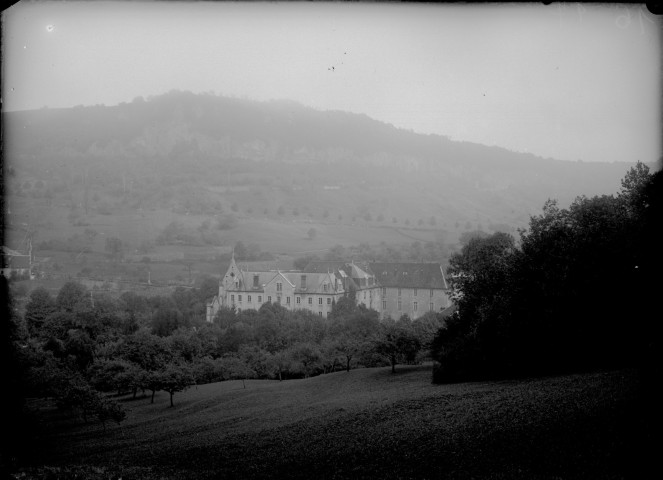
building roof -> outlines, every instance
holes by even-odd
[[[398,263],[374,262],[369,264],[374,274],[379,285],[384,287],[444,289],[448,288],[441,265],[438,263]]]
[[[329,273],[288,272],[283,274],[288,278],[290,282],[295,284],[295,289],[296,293],[337,293],[343,291],[341,278],[333,272]],[[301,276],[306,276],[306,289],[302,288],[301,281]],[[324,289],[324,285],[325,283],[331,287],[326,292]]]
[[[260,292],[264,291],[265,286],[272,282],[281,280],[290,284],[294,289],[296,293],[337,293],[343,291],[342,286],[337,284],[336,280],[340,281],[340,277],[333,273],[286,272],[276,271],[244,271],[240,270],[238,276],[239,284],[238,288],[230,287],[229,290],[241,292],[246,292],[253,291]],[[302,289],[301,280],[302,275],[306,275],[306,287]],[[326,292],[324,289],[324,283],[330,286]],[[257,277],[257,282],[253,279]],[[257,287],[253,286],[257,283]]]
[[[347,289],[352,287],[357,290],[368,286],[372,286],[368,279],[374,276],[366,262],[353,262],[349,263],[341,261],[311,261],[304,269],[301,273],[322,273],[331,272],[335,274],[341,281],[345,283]]]

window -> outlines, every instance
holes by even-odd
[[[418,311],[418,302],[413,302],[413,311]]]
[[[434,304],[432,301],[430,304],[430,311],[433,312],[434,310]]]
[[[297,296],[299,297],[296,297],[296,304],[298,304],[298,306],[301,302],[301,297]]]
[[[254,275],[253,278],[253,287],[255,288],[259,288],[259,275]]]
[[[242,295],[240,295],[242,294],[238,295],[238,302],[240,302],[241,304],[242,300]]]
[[[247,302],[250,303],[251,303],[252,299],[251,295],[247,295]]]
[[[270,304],[272,302],[272,298],[273,297],[269,296],[268,295],[267,300]]]
[[[277,295],[277,303],[280,304],[281,304],[281,295]]]
[[[401,288],[398,288],[398,296],[401,296],[402,292]]]
[[[323,291],[326,292],[328,291],[328,285],[329,284],[325,283],[323,285]]]
[[[413,290],[413,296],[415,296],[416,298],[418,290],[416,288],[414,289]]]
[[[321,305],[323,304],[323,300],[322,297],[319,297],[318,300],[318,304]]]
[[[231,302],[233,302],[234,304],[235,298],[234,293],[232,296],[231,294]]]
[[[402,311],[402,304],[401,300],[398,300],[398,311]]]
[[[259,295],[258,298],[258,303],[262,303],[262,296]]]
[[[282,283],[277,283],[276,285],[277,289],[276,287],[277,292],[281,292],[282,290]]]
[[[430,297],[433,297],[434,295],[434,290],[432,289],[430,289]]]
[[[327,298],[327,305],[331,305],[331,298]]]
[[[308,300],[308,304],[311,305],[313,304],[313,300],[312,297],[309,297]]]
[[[289,305],[290,305],[290,298],[288,295],[286,298],[286,304]]]
[[[304,291],[307,288],[306,283],[307,278],[306,275],[301,275],[301,287]]]
[[[385,310],[387,309],[387,303],[386,301],[382,301],[382,309]]]
[[[320,317],[322,317],[323,313],[324,312],[320,311],[318,312]]]
[[[386,297],[387,291],[386,287],[383,287],[382,290],[382,294],[385,298]]]

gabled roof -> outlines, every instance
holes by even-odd
[[[341,285],[336,289],[336,280],[340,280],[340,277],[333,273],[282,272],[280,271],[260,271],[256,272],[239,270],[237,277],[239,281],[239,288],[232,286],[227,290],[231,291],[246,292],[252,291],[261,292],[269,283],[281,281],[289,284],[298,293],[332,293],[344,290]],[[301,276],[306,274],[306,289],[301,289]],[[323,286],[326,282],[331,287],[325,292]],[[254,277],[258,277],[257,287],[254,288]]]
[[[277,271],[270,281],[267,284],[275,281],[284,280],[289,283],[291,287],[295,288],[295,283],[290,280],[286,275],[288,275],[278,271]]]
[[[275,278],[280,275],[278,271],[264,271],[258,272],[242,271],[240,268],[238,275],[240,283],[238,290],[253,290],[260,291]],[[254,279],[256,275],[258,278],[257,286],[254,290]]]
[[[291,278],[291,282],[296,285],[295,290],[298,293],[333,293],[343,291],[341,278],[337,274],[324,272],[325,273],[295,272],[289,272],[285,274]],[[301,288],[301,277],[305,275],[306,277],[306,288],[305,290]],[[325,283],[331,287],[325,292],[323,287]],[[337,286],[337,280],[339,281]]]
[[[400,263],[372,262],[370,266],[376,277],[378,284],[383,287],[412,288],[447,289],[448,287],[441,265],[438,263]]]
[[[302,271],[303,274],[316,273],[326,273],[331,272],[344,284],[347,289],[353,288],[357,291],[363,287],[356,280],[366,279],[372,276],[370,269],[366,263],[359,263],[360,267],[354,262],[350,263],[339,261],[311,261]]]
[[[347,276],[353,278],[367,278],[373,275],[369,265],[364,262],[350,262],[350,263],[339,261],[312,261],[301,271],[304,273],[317,273],[338,272],[342,272]]]

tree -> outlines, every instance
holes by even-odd
[[[352,360],[361,354],[366,348],[366,342],[349,334],[343,334],[336,339],[335,344],[336,350],[342,355],[345,362],[345,367],[347,372],[350,372]]]
[[[247,260],[248,254],[247,248],[246,247],[242,241],[238,241],[234,246],[234,254],[237,259],[243,260]]]
[[[106,238],[105,245],[105,249],[109,254],[112,260],[117,263],[123,258],[124,252],[124,244],[119,238],[115,237]]]
[[[516,249],[513,238],[501,232],[484,238],[472,238],[450,261],[449,278],[458,311],[448,319],[433,340],[433,355],[438,363],[434,376],[434,381],[452,381],[518,375],[562,373],[581,369],[612,368],[632,365],[641,354],[648,315],[638,307],[648,297],[656,297],[647,285],[655,282],[650,263],[656,255],[645,239],[654,233],[641,229],[655,200],[646,193],[654,180],[643,165],[637,165],[629,171],[622,183],[622,192],[617,196],[578,197],[567,209],[561,209],[553,199],[544,203],[542,215],[532,216],[528,230],[520,231],[520,247]],[[614,279],[618,279],[622,298],[639,299],[632,302],[609,301],[610,292],[615,292]]]
[[[316,255],[313,254],[302,257],[299,257],[293,261],[293,267],[297,270],[303,270],[310,262],[314,261],[318,261],[321,259]]]
[[[428,351],[431,347],[436,334],[445,324],[444,318],[440,314],[433,312],[426,312],[424,315],[412,321],[412,328],[422,347],[422,349]]]
[[[75,309],[83,304],[86,305],[90,304],[89,293],[85,286],[80,283],[72,281],[69,281],[61,287],[56,298],[56,305],[57,309],[66,312],[73,313]]]
[[[229,378],[237,380],[242,380],[243,388],[246,388],[245,380],[248,378],[254,378],[256,374],[244,360],[234,355],[223,356],[223,366]]]
[[[459,239],[459,243],[463,246],[468,244],[471,239],[477,238],[481,239],[482,238],[486,238],[490,235],[487,233],[479,230],[470,231],[464,232],[460,235]]]
[[[195,264],[195,260],[191,259],[185,259],[187,258],[180,260],[180,262],[188,272],[188,283],[191,284],[192,282],[192,271]]]
[[[172,360],[173,356],[167,341],[151,333],[146,329],[142,329],[131,335],[125,336],[123,340],[118,346],[117,355],[121,358],[133,363],[137,365],[144,370],[151,372],[157,371]]]
[[[166,337],[170,335],[181,326],[185,326],[185,319],[182,313],[176,308],[165,306],[161,306],[153,316],[151,324],[153,332],[157,335],[162,337]]]
[[[302,365],[304,372],[304,377],[307,378],[315,364],[321,360],[321,354],[317,346],[312,343],[306,342],[304,343],[299,343],[292,346],[290,350],[292,359]]]
[[[651,182],[652,178],[648,166],[639,161],[629,170],[621,182],[620,199],[624,201],[629,213],[637,215],[642,212],[646,205],[646,193],[647,187]]]
[[[84,234],[88,242],[92,243],[97,236],[98,236],[98,232],[95,230],[90,228],[86,228],[84,232]]]
[[[195,383],[195,379],[189,366],[182,363],[172,364],[173,363],[166,365],[158,374],[161,389],[167,391],[170,395],[170,406],[173,407],[173,397],[176,392],[180,392],[185,390]]]
[[[27,327],[31,334],[35,334],[40,331],[47,318],[54,313],[56,308],[55,303],[48,290],[43,287],[38,287],[31,292],[28,303],[26,305],[24,317]]]
[[[269,359],[272,365],[273,371],[277,374],[279,381],[282,381],[284,373],[288,371],[291,367],[292,359],[288,351],[277,351],[269,357]]]
[[[395,367],[397,363],[408,362],[413,362],[417,354],[421,347],[420,342],[411,330],[406,328],[402,325],[391,323],[383,326],[378,338],[374,340],[373,347],[374,351],[388,360],[391,366],[391,372],[395,373]]]

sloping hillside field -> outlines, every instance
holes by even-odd
[[[169,408],[168,394],[158,393],[152,406],[147,397],[123,401],[129,415],[121,427],[92,425],[60,423],[54,413],[43,445],[34,445],[35,462],[47,466],[23,471],[16,478],[72,478],[76,473],[81,478],[191,478],[498,478],[539,479],[638,478],[638,469],[643,467],[643,446],[649,442],[639,391],[637,374],[632,371],[597,373],[518,381],[431,385],[430,366],[402,367],[392,376],[388,368],[354,370],[294,381],[245,381],[232,381],[200,386],[175,396],[175,408]]]

